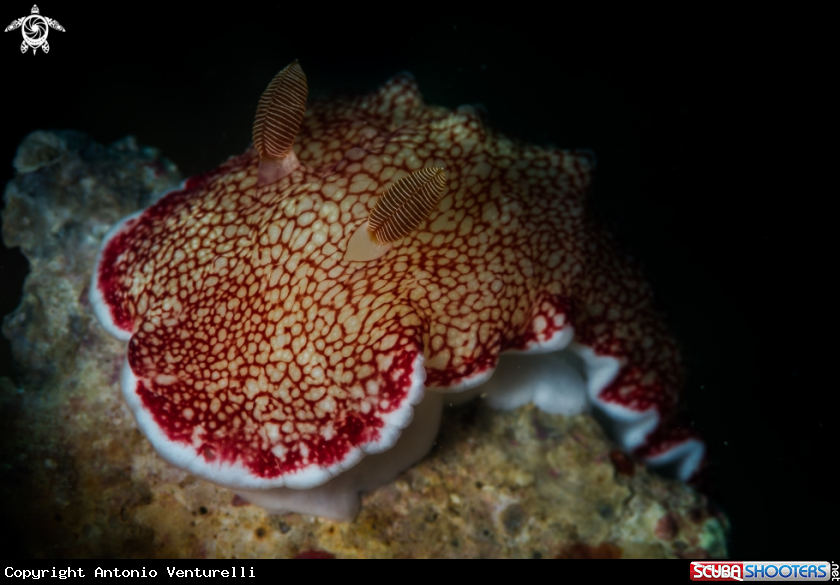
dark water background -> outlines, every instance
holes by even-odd
[[[828,339],[833,289],[814,277],[832,272],[827,264],[814,272],[815,257],[827,248],[828,238],[817,227],[821,194],[796,181],[792,189],[782,178],[788,173],[810,174],[794,161],[803,146],[789,135],[820,106],[785,103],[781,93],[810,84],[794,53],[797,42],[735,17],[686,20],[661,14],[621,19],[601,28],[603,15],[580,31],[580,21],[542,14],[505,14],[493,19],[452,16],[441,5],[411,18],[360,5],[343,19],[319,5],[293,15],[280,9],[257,10],[253,5],[177,13],[169,5],[131,4],[131,12],[97,12],[65,3],[40,4],[41,13],[59,21],[68,32],[50,31],[51,53],[19,54],[20,30],[0,35],[4,106],[0,176],[3,186],[11,177],[15,147],[33,129],[69,128],[84,131],[105,144],[133,133],[142,145],[156,146],[188,176],[209,169],[248,146],[257,99],[274,73],[297,57],[308,75],[311,99],[339,90],[369,91],[401,69],[413,72],[427,102],[453,107],[466,103],[484,104],[487,123],[511,135],[540,144],[591,148],[599,158],[592,206],[643,264],[662,308],[683,348],[688,374],[686,393],[694,423],[706,436],[714,475],[714,499],[732,518],[731,556],[736,559],[825,560],[838,553],[836,481],[830,478],[839,440],[835,415],[825,400],[836,392],[831,353],[838,343]],[[18,251],[0,247],[0,315],[15,309],[28,264]],[[4,3],[0,16],[2,25],[29,13],[28,3]],[[7,340],[0,338],[0,375],[15,375]]]

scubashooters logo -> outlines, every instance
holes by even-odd
[[[31,15],[14,20],[10,25],[5,28],[4,33],[21,28],[23,37],[23,41],[20,47],[22,53],[26,53],[29,48],[32,48],[33,56],[39,47],[45,53],[49,53],[50,47],[47,41],[49,27],[62,32],[66,30],[55,20],[40,15],[40,11],[36,4],[32,6]]]
[[[821,581],[837,580],[836,573],[832,571],[832,566],[827,562],[755,562],[733,561],[692,561],[690,567],[690,580],[695,581]]]

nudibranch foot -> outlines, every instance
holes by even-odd
[[[511,410],[532,402],[543,411],[553,414],[574,415],[589,411],[590,402],[587,397],[585,376],[582,363],[573,353],[567,350],[541,354],[530,354],[508,353],[500,356],[499,362],[491,378],[485,383],[474,390],[492,407],[501,410]]]
[[[382,452],[368,455],[353,467],[341,474],[318,486],[307,489],[278,488],[262,490],[235,490],[244,500],[277,514],[296,513],[313,515],[339,521],[350,521],[357,515],[360,504],[360,494],[370,491],[392,480],[422,459],[430,450],[438,433],[443,405],[443,394],[428,391],[421,403],[415,406],[413,420],[402,432],[394,446]]]
[[[650,466],[666,476],[688,481],[700,468],[706,450],[701,440],[681,427],[674,427],[680,430],[669,435],[654,432],[663,427],[658,413],[654,408],[638,411],[603,400],[599,395],[616,377],[620,369],[620,361],[607,356],[597,356],[590,348],[572,342],[566,349],[547,353],[508,353],[501,355],[497,367],[488,381],[468,392],[472,396],[480,396],[494,409],[511,410],[532,402],[540,410],[553,414],[573,415],[583,413],[591,413],[599,420],[610,438],[626,451],[632,452]]]

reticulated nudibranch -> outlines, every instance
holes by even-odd
[[[669,467],[684,480],[697,471],[705,455],[702,441],[678,423],[675,412],[681,380],[678,348],[652,308],[648,286],[583,212],[594,162],[591,154],[518,144],[485,128],[471,108],[447,109],[425,105],[411,76],[398,75],[370,96],[306,104],[307,86],[301,66],[295,61],[275,77],[260,100],[254,127],[254,146],[208,173],[192,178],[145,210],[121,220],[105,237],[93,276],[90,299],[106,330],[129,343],[120,385],[140,427],[163,458],[179,467],[225,487],[272,511],[293,511],[351,519],[359,508],[359,493],[385,483],[424,456],[434,442],[444,401],[481,394],[496,407],[512,408],[530,401],[553,413],[576,413],[591,407],[604,418],[618,443],[655,466]]]

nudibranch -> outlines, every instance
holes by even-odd
[[[678,348],[652,307],[651,293],[641,277],[583,212],[594,163],[589,151],[549,149],[517,143],[484,127],[472,107],[448,109],[425,105],[411,76],[400,73],[370,96],[307,103],[306,77],[296,61],[274,78],[259,102],[254,129],[254,146],[208,173],[190,179],[146,209],[122,220],[104,237],[89,292],[95,313],[108,332],[129,343],[121,378],[122,392],[140,427],[159,454],[174,465],[222,486],[271,511],[292,511],[342,519],[354,517],[361,493],[388,481],[427,454],[436,436],[444,403],[480,394],[494,406],[510,409],[530,401],[553,413],[576,413],[590,409],[606,423],[618,444],[655,466],[668,467],[683,480],[695,473],[705,458],[703,442],[679,422],[677,404],[681,378]]]

